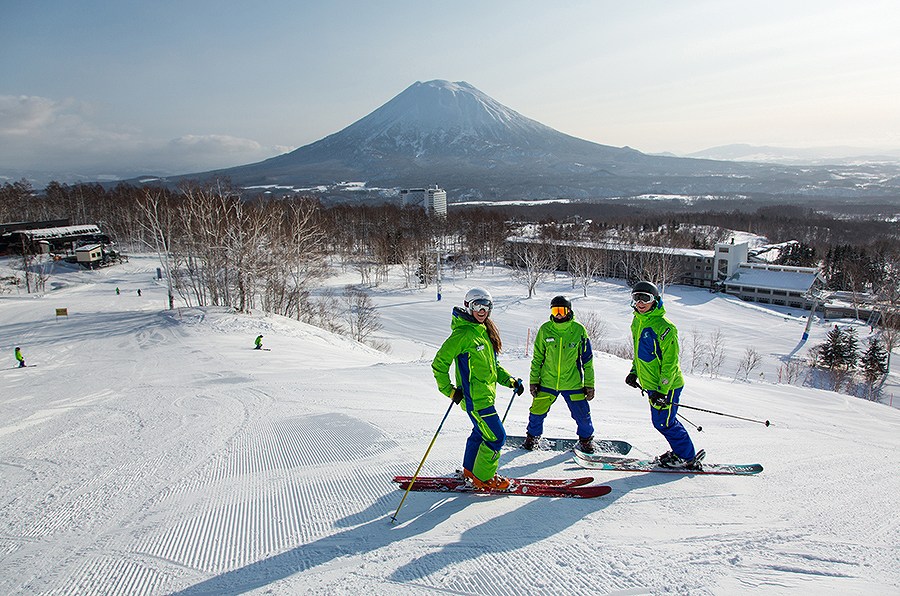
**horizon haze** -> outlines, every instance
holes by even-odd
[[[848,147],[864,154],[895,155],[900,149],[900,120],[894,99],[900,92],[899,6],[892,2],[788,4],[767,1],[748,6],[725,6],[707,1],[676,4],[653,1],[629,8],[608,2],[577,2],[558,7],[504,2],[487,6],[471,3],[442,8],[397,1],[371,7],[342,2],[330,4],[272,2],[223,10],[206,0],[186,4],[167,1],[146,5],[107,5],[94,0],[70,6],[38,2],[8,4],[0,28],[0,66],[7,75],[0,87],[0,170],[59,172],[124,178],[141,173],[175,174],[244,165],[291,151],[349,126],[417,80],[464,80],[520,113],[564,133],[596,143],[654,153],[691,154],[726,145],[742,144],[775,147]]]

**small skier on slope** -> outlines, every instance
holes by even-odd
[[[575,320],[571,302],[563,296],[555,296],[550,303],[551,315],[549,320],[542,324],[535,338],[530,373],[530,392],[533,398],[523,448],[530,450],[538,448],[545,418],[558,397],[562,395],[577,425],[578,449],[587,453],[594,453],[593,437],[594,431],[588,402],[594,398],[594,376],[592,348],[585,327]]]
[[[20,347],[15,347],[14,352],[15,359],[19,362],[19,367],[24,367],[26,366],[24,357],[23,356],[21,352]]]
[[[259,350],[263,349],[262,348],[262,343],[263,335],[258,335],[255,340],[255,345],[254,349]]]
[[[665,315],[662,298],[656,285],[648,281],[640,281],[632,287],[632,306],[634,313],[631,328],[634,344],[633,366],[625,381],[628,385],[646,391],[650,402],[652,424],[666,439],[672,450],[657,457],[655,461],[662,467],[702,469],[701,462],[706,453],[702,450],[697,451],[686,429],[677,418],[678,405],[684,382],[679,363],[679,346],[676,327]]]
[[[510,480],[497,474],[500,452],[506,438],[506,433],[495,407],[497,383],[513,388],[518,396],[524,392],[523,379],[515,379],[498,363],[497,354],[503,349],[499,330],[490,318],[493,304],[490,292],[480,288],[473,288],[466,294],[463,308],[454,307],[452,313],[451,334],[438,350],[433,360],[432,367],[439,391],[457,403],[466,411],[474,427],[467,441],[463,459],[463,474],[465,479],[478,489],[505,490],[510,487]],[[449,371],[451,364],[455,364],[455,386],[451,380]]]

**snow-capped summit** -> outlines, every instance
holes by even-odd
[[[853,176],[843,175],[839,184],[828,171],[794,170],[779,166],[648,155],[627,147],[613,147],[573,137],[526,117],[495,100],[469,83],[436,80],[414,83],[379,108],[334,134],[290,152],[255,164],[177,177],[204,180],[227,177],[238,186],[280,185],[306,188],[352,180],[379,187],[417,187],[438,182],[452,198],[533,199],[553,197],[588,198],[659,193],[661,188],[671,193],[724,195],[742,193],[812,193],[820,188],[829,193],[858,193],[861,187]]]
[[[512,147],[530,143],[534,135],[559,135],[556,131],[501,104],[468,83],[434,80],[423,83],[416,82],[384,105],[336,134],[366,142],[371,148],[377,144],[394,145],[398,151],[430,151],[438,154],[450,152],[467,153],[498,145]]]

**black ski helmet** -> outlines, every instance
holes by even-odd
[[[643,292],[651,294],[655,297],[658,298],[660,295],[659,291],[656,285],[651,282],[647,281],[639,281],[632,287],[632,293]]]
[[[551,306],[551,320],[555,322],[560,323],[571,321],[574,316],[574,312],[571,306],[571,301],[564,296],[556,296],[551,301],[550,308]],[[561,318],[556,316],[552,312],[554,308],[566,308],[565,315]]]
[[[553,298],[550,304],[551,308],[560,306],[565,307],[571,310],[572,308],[571,301],[564,296],[559,295]]]
[[[652,295],[655,298],[654,303],[654,307],[659,306],[661,301],[659,291],[656,285],[648,281],[638,281],[632,288],[632,296],[636,293],[644,293]]]

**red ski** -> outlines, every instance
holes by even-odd
[[[404,490],[408,488],[413,491],[483,494],[488,495],[515,495],[541,497],[585,498],[593,498],[611,493],[611,487],[603,485],[589,486],[583,485],[593,481],[593,477],[586,477],[574,479],[553,479],[515,478],[511,479],[511,486],[505,490],[476,489],[458,477],[418,477],[410,488],[410,477],[398,477],[393,480],[399,483],[399,487]]]

